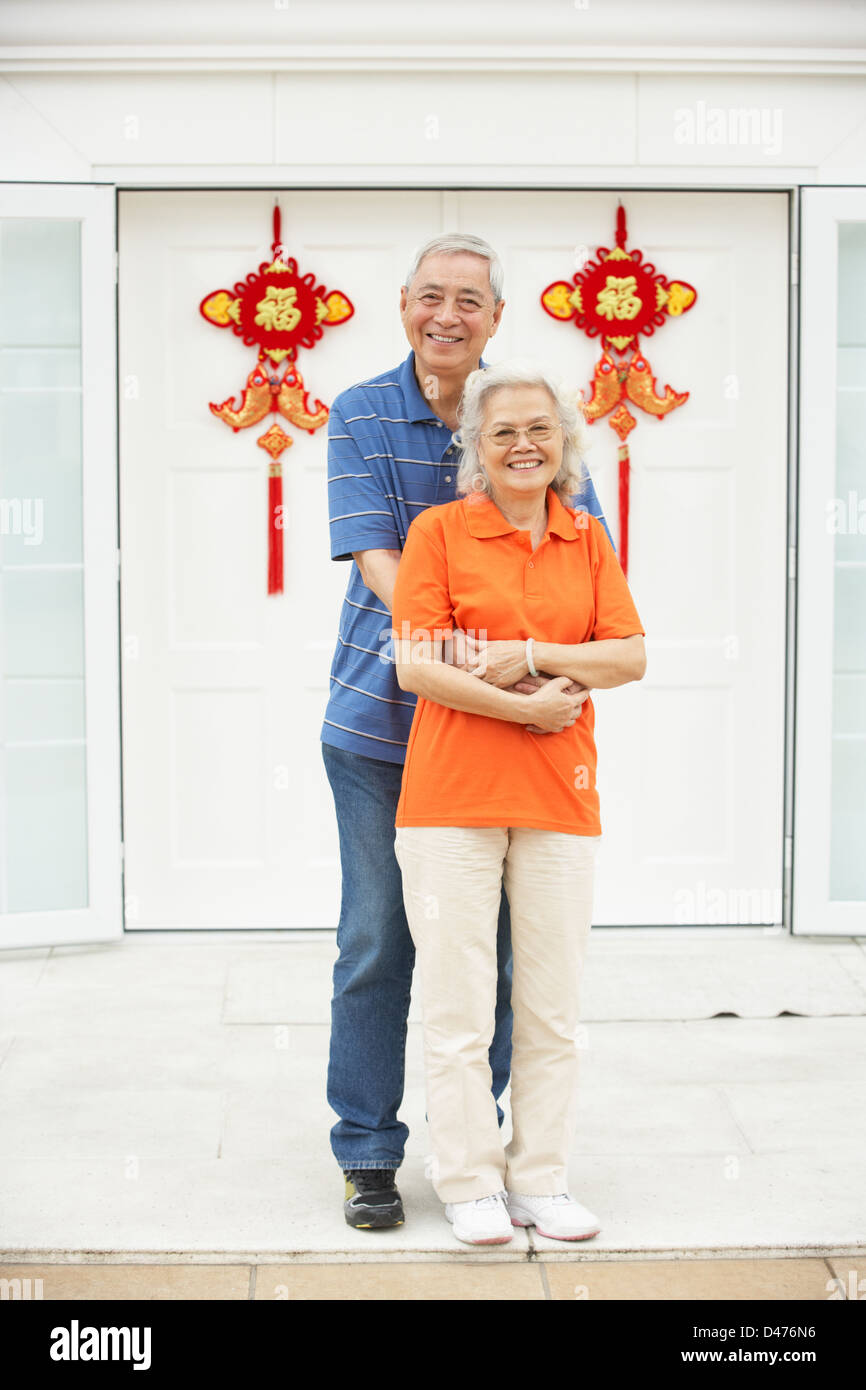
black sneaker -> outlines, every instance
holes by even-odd
[[[361,1229],[376,1229],[404,1224],[404,1214],[400,1195],[395,1185],[395,1169],[363,1169],[344,1172],[346,1187],[346,1199],[344,1205],[345,1219],[350,1226]]]

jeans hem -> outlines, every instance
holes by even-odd
[[[388,1170],[395,1171],[401,1166],[400,1162],[381,1160],[369,1160],[361,1161],[352,1159],[344,1160],[336,1159],[340,1169],[344,1172],[355,1170]]]

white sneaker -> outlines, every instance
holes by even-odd
[[[599,1233],[601,1223],[589,1210],[564,1193],[553,1196],[532,1196],[508,1192],[506,1196],[508,1212],[513,1225],[520,1227],[534,1225],[538,1234],[556,1239],[571,1240],[586,1239]]]
[[[445,1204],[445,1217],[453,1226],[455,1236],[463,1242],[473,1244],[496,1244],[509,1242],[513,1237],[512,1224],[505,1202],[506,1193],[500,1192],[490,1196],[470,1201]]]

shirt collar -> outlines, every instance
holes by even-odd
[[[490,497],[482,493],[470,493],[464,499],[464,512],[470,534],[479,539],[517,532],[518,528],[508,522]],[[552,488],[547,486],[548,525],[545,535],[555,534],[568,541],[577,539],[577,529],[573,516],[566,509]]]
[[[443,424],[440,418],[432,411],[429,403],[424,397],[419,387],[414,369],[415,355],[413,350],[399,367],[397,374],[406,406],[407,418],[413,423],[428,421],[439,424]],[[479,362],[479,368],[485,368],[489,365],[482,358]]]

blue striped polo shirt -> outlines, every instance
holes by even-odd
[[[379,597],[365,586],[351,553],[371,549],[403,549],[410,522],[422,509],[455,500],[459,452],[445,423],[434,414],[416,383],[413,351],[400,366],[339,393],[331,408],[328,431],[328,479],[331,559],[353,561],[330,674],[330,692],[320,740],[363,756],[398,763],[404,761],[417,696],[402,690],[397,682],[390,639],[392,618]],[[599,518],[607,527],[589,474],[582,492],[571,504]]]

